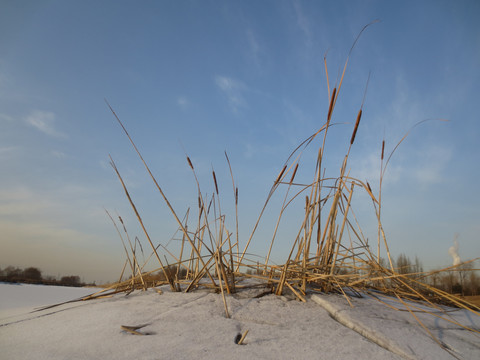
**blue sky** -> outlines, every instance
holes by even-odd
[[[241,239],[245,242],[272,184],[288,155],[298,144],[324,124],[328,107],[328,94],[323,58],[326,51],[331,87],[337,82],[350,48],[362,27],[375,19],[382,20],[366,29],[353,51],[332,120],[339,124],[331,129],[327,143],[326,172],[337,176],[370,73],[370,80],[361,123],[349,162],[352,176],[368,181],[377,193],[381,142],[384,137],[388,153],[413,125],[425,119],[446,119],[450,122],[431,121],[418,126],[394,153],[386,175],[383,190],[383,222],[392,253],[419,257],[427,269],[452,264],[448,251],[457,233],[461,259],[480,257],[478,191],[479,125],[480,3],[476,1],[219,1],[1,1],[0,6],[0,266],[37,266],[50,275],[77,274],[87,280],[110,281],[119,275],[124,259],[121,243],[103,208],[124,218],[131,236],[137,235],[145,242],[115,173],[109,165],[109,154],[113,157],[156,243],[167,243],[177,228],[175,223],[103,99],[107,99],[126,126],[177,212],[183,215],[189,206],[196,207],[196,186],[185,159],[185,152],[191,157],[205,193],[212,194],[211,168],[215,167],[225,212],[231,211],[231,181],[223,151],[228,152],[239,189]],[[273,201],[250,251],[265,256],[282,196]],[[281,262],[299,226],[298,213],[292,211],[282,226],[282,236],[274,260]],[[369,240],[376,241],[375,223],[371,216],[371,205],[360,197],[357,207]],[[301,160],[299,176],[305,182],[311,180],[317,143]]]

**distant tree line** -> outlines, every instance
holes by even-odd
[[[473,262],[463,264],[451,270],[443,271],[441,269],[430,271],[428,276],[424,273],[423,266],[417,256],[413,261],[404,254],[400,254],[396,260],[392,259],[393,265],[397,273],[403,274],[421,281],[439,289],[449,293],[465,296],[473,296],[480,295],[480,277],[475,269]],[[381,264],[386,267],[389,267],[383,258]]]
[[[80,277],[75,275],[63,276],[59,279],[52,276],[42,276],[42,271],[35,267],[30,267],[23,269],[13,266],[9,266],[3,269],[0,268],[0,282],[19,283],[38,284],[51,285],[68,286],[79,287],[89,285],[95,286],[95,283],[87,284],[81,281]]]

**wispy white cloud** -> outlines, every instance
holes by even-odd
[[[231,109],[234,113],[238,112],[239,108],[248,106],[243,96],[243,92],[247,90],[246,85],[241,82],[228,77],[222,76],[216,76],[215,81],[216,85],[223,91],[226,96],[228,100],[229,105]]]
[[[1,114],[0,112],[0,121],[13,122],[14,120],[14,118],[6,114]]]
[[[247,39],[249,50],[249,59],[258,67],[260,66],[260,62],[261,48],[257,39],[257,37],[254,32],[251,28],[248,28],[246,32]]]
[[[308,49],[312,48],[313,44],[313,42],[312,38],[313,38],[310,21],[309,21],[302,8],[299,0],[293,2],[294,9],[297,22],[297,24],[303,33],[305,37],[305,44],[307,48]]]
[[[413,151],[407,151],[407,154],[396,158],[394,157],[388,164],[383,180],[383,185],[392,185],[404,180],[412,182],[421,186],[426,186],[443,182],[446,178],[446,171],[453,156],[453,151],[449,148],[436,145],[432,145]],[[377,151],[369,154],[363,154],[350,162],[352,171],[350,175],[363,181],[368,180],[372,186],[378,183],[380,176],[380,165],[381,167],[380,155]]]
[[[389,107],[387,109],[387,115],[390,120],[388,124],[391,132],[394,134],[401,134],[411,129],[412,126],[421,121],[432,117],[431,105],[417,95],[417,90],[407,82],[407,74],[402,70],[398,70],[396,75],[394,96]]]
[[[42,188],[41,189],[24,185],[6,187],[0,190],[0,216],[7,221],[20,225],[26,222],[49,222],[54,218],[56,223],[70,224],[75,222],[78,217],[92,219],[99,214],[94,212],[101,207],[97,206],[99,190],[94,186],[90,187],[72,183],[55,187],[50,189]],[[75,202],[75,206],[71,205]]]
[[[183,109],[185,109],[189,107],[190,103],[187,98],[183,96],[179,96],[176,101],[178,106]]]
[[[415,172],[415,179],[419,181],[420,183],[425,185],[442,182],[445,177],[444,171],[447,169],[447,165],[452,157],[452,149],[447,148],[436,145],[432,145],[427,149],[421,151],[421,160]]]
[[[34,127],[40,131],[50,136],[56,137],[60,137],[64,138],[68,136],[65,134],[55,129],[54,125],[55,121],[55,115],[53,112],[34,110],[25,119],[28,124]]]
[[[68,156],[64,153],[60,151],[52,151],[51,154],[55,157],[59,159],[63,159],[67,157]]]
[[[354,162],[350,162],[352,171],[351,176],[362,181],[368,181],[373,186],[380,180],[381,164],[380,154],[377,152],[372,152],[369,154],[363,154],[360,158],[355,158]],[[385,185],[395,183],[400,180],[404,169],[399,165],[392,163],[388,163],[383,180]],[[385,169],[385,161],[383,165]]]
[[[39,196],[33,192],[30,188],[22,186],[6,189],[0,191],[0,215],[5,216],[24,216],[32,214],[39,214],[54,206],[52,202],[43,197]]]

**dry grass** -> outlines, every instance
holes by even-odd
[[[466,301],[467,301],[472,304],[475,305],[480,308],[480,295],[476,295],[478,296],[467,296],[461,297]]]
[[[381,193],[383,177],[393,153],[408,134],[396,145],[384,163],[386,141],[382,141],[380,158],[381,166],[379,193],[375,195],[369,184],[350,176],[348,169],[348,159],[361,121],[363,101],[358,113],[347,151],[335,177],[325,177],[325,170],[322,165],[325,158],[325,142],[329,131],[348,62],[348,57],[340,81],[329,96],[329,104],[325,124],[316,132],[304,141],[291,153],[275,180],[253,229],[242,248],[238,233],[238,191],[228,156],[226,158],[231,174],[235,204],[235,231],[230,231],[226,225],[226,214],[222,214],[216,174],[212,168],[214,194],[206,199],[201,189],[191,160],[187,155],[186,159],[197,184],[197,215],[193,225],[187,222],[192,219],[188,215],[181,221],[121,121],[110,106],[111,111],[124,131],[176,221],[182,237],[180,253],[176,255],[163,248],[172,260],[171,264],[164,265],[149,234],[113,160],[112,165],[158,262],[158,268],[149,273],[143,272],[144,264],[139,264],[130,239],[125,243],[117,226],[125,250],[131,273],[129,280],[119,282],[89,298],[94,298],[105,294],[157,286],[160,281],[151,281],[152,274],[160,271],[164,282],[169,284],[172,291],[191,291],[200,287],[213,289],[221,294],[224,301],[225,315],[229,317],[227,294],[235,293],[239,278],[250,277],[262,279],[277,296],[290,291],[299,301],[305,301],[309,291],[334,292],[344,295],[348,299],[346,293],[379,292],[396,298],[415,316],[411,301],[420,301],[438,309],[440,304],[463,308],[478,316],[480,311],[478,297],[461,298],[444,292],[421,281],[430,274],[401,274],[394,268],[381,220]],[[293,238],[286,262],[282,266],[270,263],[270,256],[285,210],[294,202],[305,198],[305,210],[295,238]],[[279,189],[285,189],[285,194],[265,261],[261,263],[247,252],[270,200]],[[371,248],[355,216],[352,198],[359,192],[366,194],[371,201],[378,228],[376,254]],[[317,139],[319,144],[313,180],[308,184],[294,184],[302,153],[315,144]],[[387,255],[388,265],[383,264],[381,250]],[[330,89],[327,66],[325,58],[328,90]],[[184,276],[179,276],[181,270]]]

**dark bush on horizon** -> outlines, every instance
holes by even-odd
[[[79,276],[63,276],[60,281],[60,285],[71,286],[80,286],[85,285],[81,283],[80,278]]]
[[[23,276],[25,280],[34,281],[41,281],[42,279],[42,272],[37,268],[33,267],[29,267],[23,271]]]
[[[13,266],[9,266],[3,269],[0,268],[0,282],[17,283],[40,284],[49,285],[73,286],[77,287],[89,285],[95,286],[95,283],[89,284],[83,283],[79,276],[73,275],[68,276],[64,276],[59,280],[52,276],[42,277],[42,271],[35,267],[30,267],[23,269]]]

